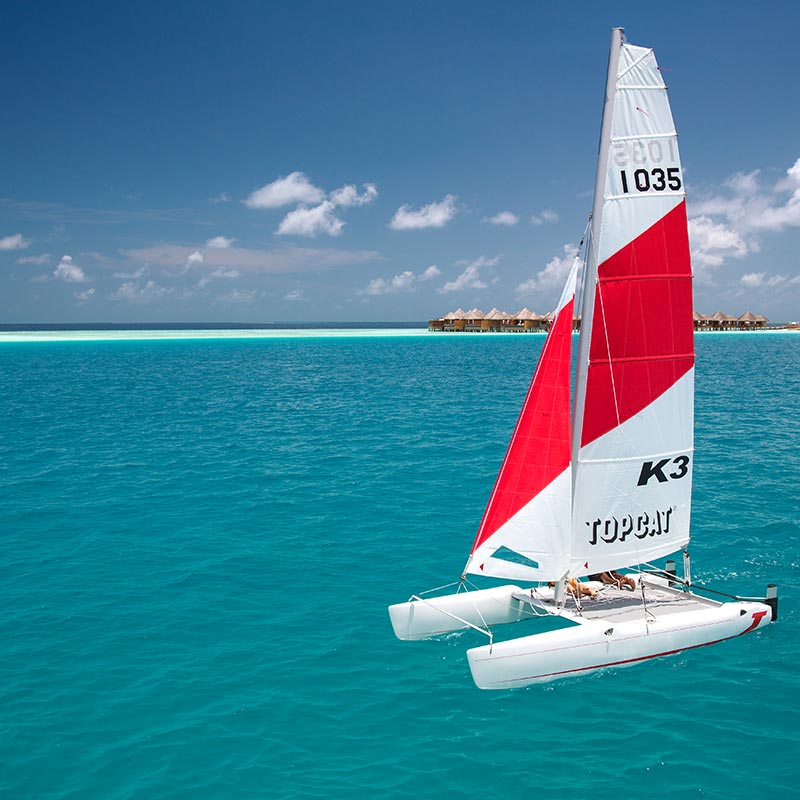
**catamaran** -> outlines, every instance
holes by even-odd
[[[449,594],[423,593],[388,608],[396,637],[416,641],[470,628],[484,632],[490,641],[466,652],[476,686],[486,689],[512,688],[634,663],[725,640],[766,627],[777,615],[777,591],[771,584],[764,599],[724,595],[693,583],[689,556],[692,471],[694,456],[693,412],[695,360],[691,269],[684,184],[675,129],[665,85],[652,49],[630,45],[619,27],[612,32],[593,206],[589,224],[585,258],[576,257],[558,304],[523,406],[457,589]],[[539,617],[543,632],[496,642],[495,626]],[[570,386],[572,329],[578,283],[583,288],[574,396]],[[476,588],[467,574],[515,582],[488,588]],[[683,552],[683,575],[678,575],[672,558],[659,567],[653,562]]]

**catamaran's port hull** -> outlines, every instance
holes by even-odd
[[[579,675],[603,668],[627,666],[648,659],[663,656],[732,638],[768,625],[772,617],[770,606],[755,602],[726,602],[714,606],[666,616],[650,621],[643,619],[615,623],[604,620],[591,620],[571,627],[474,648],[466,651],[474,682],[481,689],[507,689]]]
[[[519,621],[524,616],[526,604],[513,596],[522,591],[517,585],[507,585],[476,591],[464,591],[454,594],[428,598],[419,598],[390,606],[388,610],[395,634],[400,640],[419,640],[473,627],[484,629],[488,626]]]

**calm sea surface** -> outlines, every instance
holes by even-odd
[[[481,692],[472,685],[464,651],[483,639],[473,633],[409,644],[394,639],[385,606],[459,577],[543,340],[540,336],[397,335],[312,335],[247,339],[0,342],[0,797],[17,799],[240,798],[529,798],[541,792],[580,797],[628,797],[645,790],[667,799],[795,797],[800,783],[800,737],[796,716],[800,684],[798,451],[800,410],[800,334],[698,335],[693,571],[696,578],[740,594],[763,594],[768,581],[780,584],[780,621],[764,632],[635,667],[511,692]],[[533,632],[522,624],[508,634]]]

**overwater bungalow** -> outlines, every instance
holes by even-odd
[[[755,330],[761,328],[765,328],[767,324],[767,318],[762,315],[754,315],[751,311],[747,311],[738,318],[738,325],[741,330]]]
[[[509,315],[509,319],[504,324],[504,329],[510,332],[525,332],[525,327],[524,322],[531,312],[524,308],[518,312]],[[524,314],[523,312],[528,312]]]
[[[728,315],[720,311],[716,311],[709,319],[709,330],[720,331],[730,330],[736,327],[737,319],[731,315]]]
[[[711,315],[707,315],[694,311],[694,326],[696,331],[749,331],[767,328],[768,319],[762,315],[756,315],[749,311],[738,317],[718,311]]]
[[[480,309],[474,308],[465,313],[465,325],[464,330],[468,332],[476,332],[482,330],[482,324],[484,317],[483,313]]]
[[[466,312],[460,307],[454,311],[447,314],[443,317],[444,325],[443,330],[448,331],[464,331],[466,324]]]
[[[510,315],[506,312],[501,311],[495,307],[488,312],[484,316],[482,323],[482,331],[487,332],[493,332],[502,330],[502,325],[505,320],[509,319]]]
[[[554,316],[552,310],[543,316],[525,307],[514,314],[499,310],[495,307],[485,314],[477,308],[466,311],[460,308],[428,323],[428,329],[432,331],[502,332],[530,332],[547,331],[552,323]],[[749,331],[765,329],[769,320],[764,316],[747,311],[738,317],[719,311],[710,316],[694,310],[693,315],[695,331]],[[573,319],[573,331],[580,330],[581,315],[576,315]]]
[[[514,315],[514,319],[517,323],[522,325],[524,331],[538,331],[545,330],[547,326],[545,321],[545,317],[525,307]]]

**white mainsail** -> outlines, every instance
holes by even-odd
[[[675,552],[688,544],[693,453],[693,389],[694,359],[691,276],[683,180],[674,125],[664,83],[652,50],[623,43],[620,34],[611,56],[589,253],[585,279],[573,433],[573,501],[570,575],[578,576],[638,564]]]
[[[688,545],[693,449],[693,330],[690,263],[683,183],[675,130],[665,87],[652,50],[623,43],[620,36],[612,48],[588,261],[583,281],[584,295],[571,449],[566,443],[569,352],[555,347],[551,334],[569,337],[576,279],[574,266],[556,312],[570,320],[554,321],[468,562],[468,572],[515,579],[554,580],[640,564],[675,551]]]

